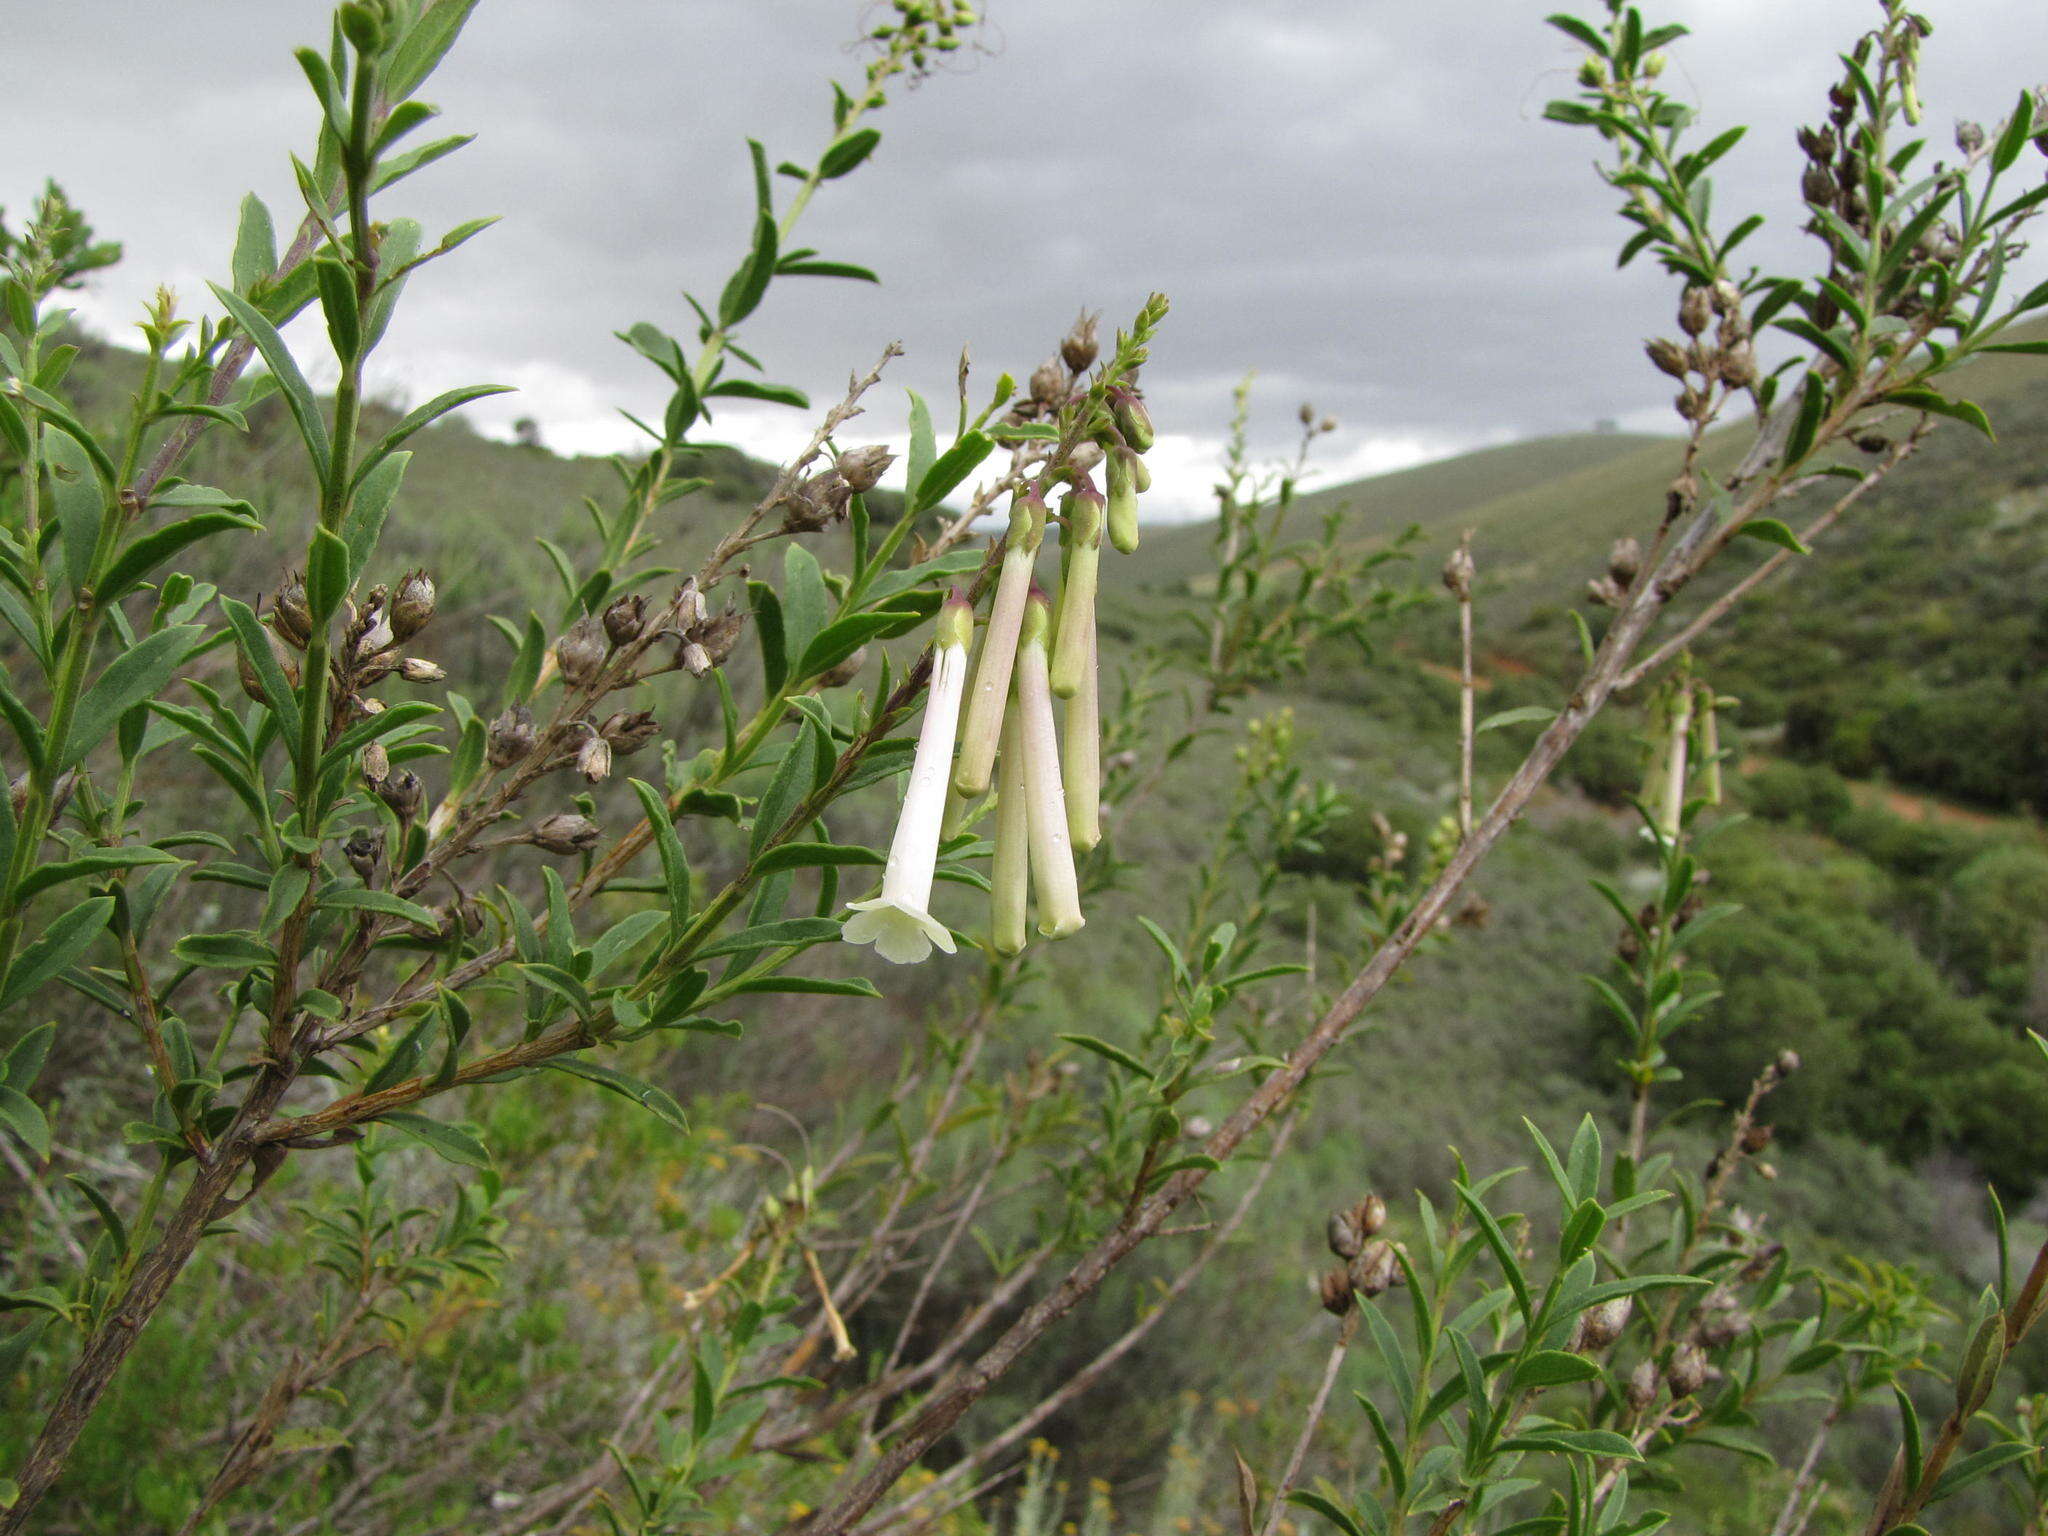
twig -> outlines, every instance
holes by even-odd
[[[1274,1536],[1286,1507],[1286,1498],[1300,1473],[1358,1326],[1359,1315],[1355,1305],[1342,1319],[1337,1340],[1331,1348],[1319,1385],[1281,1477],[1275,1486],[1271,1504],[1260,1536]]]

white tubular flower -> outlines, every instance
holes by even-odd
[[[1063,703],[1063,769],[1066,816],[1072,847],[1082,853],[1093,849],[1100,841],[1100,731],[1098,685],[1097,634],[1091,625],[1085,637],[1087,649],[1078,690]]]
[[[1022,617],[1046,523],[1046,506],[1034,491],[1013,498],[1004,557],[968,700],[959,756],[952,780],[960,795],[972,797],[984,794],[989,787],[1008,696]]]
[[[1062,698],[1071,698],[1081,687],[1082,674],[1091,663],[1104,504],[1101,494],[1085,479],[1063,502],[1063,573],[1057,633],[1053,646],[1050,676],[1051,692]]]
[[[1084,926],[1068,829],[1053,716],[1045,638],[1051,624],[1049,605],[1043,594],[1035,590],[1027,603],[1018,652],[1016,672],[1032,884],[1036,888],[1040,933],[1062,939]]]
[[[966,646],[974,625],[970,606],[956,594],[941,608],[926,704],[908,786],[890,848],[880,897],[848,904],[854,915],[846,921],[841,934],[848,943],[873,943],[879,956],[894,963],[917,963],[927,958],[934,946],[949,954],[956,950],[952,935],[928,910],[942,828],[948,776],[966,677]]]
[[[1664,737],[1655,750],[1643,799],[1651,808],[1660,832],[1668,839],[1676,839],[1682,831],[1688,772],[1688,743],[1692,722],[1692,690],[1689,683],[1668,689],[1657,705],[1656,722]]]
[[[991,944],[999,954],[1014,955],[1024,948],[1028,940],[1029,852],[1028,796],[1020,709],[1011,708],[1005,716],[997,762],[998,772],[995,838],[991,869]]]

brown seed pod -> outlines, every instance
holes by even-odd
[[[599,625],[587,615],[579,620],[557,640],[554,648],[557,663],[564,678],[573,686],[586,686],[595,681],[604,666],[606,646],[599,636]]]
[[[603,611],[602,623],[607,639],[614,648],[624,646],[639,638],[645,627],[646,602],[643,595],[634,594],[618,597]]]
[[[390,604],[389,621],[396,642],[403,643],[424,628],[434,616],[436,604],[435,582],[422,570],[416,570],[402,577]]]
[[[489,765],[494,768],[507,767],[525,757],[537,743],[537,732],[531,711],[526,705],[512,705],[493,720],[487,730],[486,755]]]
[[[586,850],[602,839],[600,827],[588,818],[576,813],[563,813],[549,816],[525,833],[525,840],[549,853],[568,855]]]

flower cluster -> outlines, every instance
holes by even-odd
[[[948,776],[956,809],[995,792],[990,944],[1001,955],[1017,954],[1027,943],[1028,911],[1035,897],[1039,933],[1050,938],[1068,937],[1084,926],[1074,856],[1099,844],[1101,763],[1096,626],[1098,572],[1103,538],[1125,553],[1138,545],[1137,497],[1151,482],[1141,456],[1155,436],[1138,391],[1119,383],[1103,391],[1092,438],[1015,494],[995,590],[970,684],[966,651],[973,627],[972,608],[956,593],[941,612],[924,719],[880,897],[855,903],[843,936],[899,963],[924,960],[934,946],[952,953],[953,937],[927,910],[946,813]],[[1049,521],[1060,525],[1060,585],[1056,604],[1036,583],[1036,569]],[[1062,486],[1056,516],[1044,495]],[[1095,468],[1103,468],[1108,495],[1096,485]]]

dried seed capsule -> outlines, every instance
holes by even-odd
[[[707,617],[707,610],[694,576],[685,579],[678,589],[674,604],[675,623],[686,632],[704,623]]]
[[[417,570],[402,577],[390,604],[389,619],[392,633],[397,642],[403,643],[424,628],[435,615],[436,591],[434,583],[423,570]]]
[[[383,828],[357,828],[345,843],[343,851],[351,866],[366,885],[372,884],[384,854],[386,838]]]
[[[1579,1317],[1578,1346],[1581,1351],[1589,1352],[1604,1349],[1619,1338],[1631,1314],[1632,1299],[1623,1295],[1585,1310]]]
[[[1674,1347],[1664,1373],[1665,1380],[1674,1399],[1682,1399],[1694,1395],[1704,1387],[1708,1379],[1709,1366],[1704,1353],[1697,1344],[1688,1341],[1680,1343]]]
[[[619,597],[604,610],[602,622],[607,639],[614,648],[624,646],[639,638],[645,627],[646,598],[638,594]]]
[[[1780,1051],[1773,1064],[1779,1076],[1788,1076],[1799,1070],[1803,1063],[1799,1053],[1788,1048]]]
[[[423,800],[424,787],[417,774],[409,770],[400,770],[389,775],[374,787],[378,796],[397,815],[401,822],[409,822],[416,814]]]
[[[1630,1409],[1639,1414],[1648,1409],[1657,1397],[1660,1375],[1654,1360],[1645,1358],[1633,1371],[1624,1386],[1624,1395]]]
[[[599,636],[598,624],[586,615],[580,619],[558,639],[554,648],[557,663],[564,678],[573,686],[586,686],[595,680],[603,668],[606,648]]]
[[[830,688],[843,686],[853,680],[860,672],[867,660],[869,650],[863,645],[847,657],[818,675],[816,681],[820,688]]]
[[[742,613],[729,608],[726,612],[702,626],[691,637],[699,642],[708,656],[710,666],[722,664],[729,656],[736,645],[745,621]]]
[[[1326,1243],[1332,1254],[1338,1258],[1348,1260],[1357,1256],[1363,1247],[1365,1239],[1350,1210],[1332,1212],[1326,1222]]]
[[[1375,1238],[1368,1242],[1348,1266],[1348,1276],[1354,1289],[1363,1297],[1373,1298],[1402,1282],[1402,1274],[1398,1258],[1392,1244],[1384,1239]]]
[[[702,677],[712,669],[714,664],[706,648],[698,642],[689,641],[684,643],[679,652],[679,664],[693,676]]]
[[[1732,388],[1745,389],[1757,383],[1758,375],[1753,348],[1745,342],[1728,348],[1719,354],[1717,371],[1721,379]]]
[[[1633,536],[1625,535],[1615,541],[1610,551],[1608,574],[1619,586],[1625,587],[1632,582],[1640,569],[1641,559],[1641,547]]]
[[[659,723],[651,710],[628,711],[617,712],[606,719],[600,727],[600,734],[619,758],[629,756],[645,747],[660,733]]]
[[[1062,340],[1060,350],[1062,359],[1068,369],[1075,374],[1082,373],[1094,364],[1099,354],[1097,335],[1098,314],[1083,311],[1066,337]]]
[[[1711,319],[1711,294],[1705,286],[1691,285],[1685,289],[1678,312],[1679,324],[1687,335],[1696,337],[1706,329]]]
[[[303,577],[299,572],[292,572],[284,580],[271,602],[269,616],[273,631],[295,649],[303,649],[310,640],[312,622]]]
[[[382,742],[372,742],[363,749],[360,760],[362,773],[366,781],[374,787],[379,786],[389,777],[390,765],[387,749]]]
[[[1320,1305],[1333,1316],[1344,1317],[1354,1306],[1354,1296],[1347,1271],[1341,1266],[1327,1272],[1322,1276],[1319,1286]]]
[[[1061,362],[1055,359],[1042,364],[1031,374],[1027,386],[1031,400],[1043,410],[1049,411],[1063,404],[1068,392],[1068,376]]]
[[[1686,349],[1667,338],[1652,338],[1645,343],[1646,354],[1655,366],[1672,377],[1682,379],[1687,375],[1690,365]]]
[[[839,474],[852,492],[862,494],[874,489],[896,457],[887,447],[877,444],[849,451],[840,455],[836,461]]]
[[[612,749],[601,735],[591,735],[583,743],[578,752],[577,770],[587,782],[594,784],[602,782],[610,776],[612,762]]]
[[[602,833],[597,824],[580,814],[563,813],[550,816],[530,829],[525,840],[547,852],[564,855],[577,853],[592,847],[601,839]]]
[[[1476,573],[1476,567],[1468,547],[1461,543],[1448,558],[1441,574],[1443,585],[1462,602],[1470,598],[1472,582]]]
[[[513,705],[493,720],[488,731],[486,749],[487,760],[492,768],[504,768],[524,758],[533,748],[538,738],[531,710],[524,705]]]
[[[398,669],[402,677],[407,681],[415,683],[426,683],[444,680],[448,674],[437,664],[421,658],[408,657],[401,660]]]

